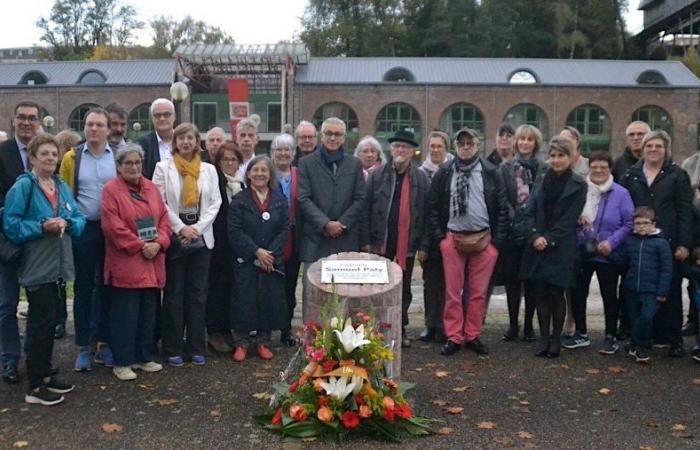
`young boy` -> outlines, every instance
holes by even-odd
[[[623,251],[618,256],[628,268],[624,281],[625,296],[631,324],[631,344],[628,352],[638,363],[645,363],[649,361],[649,353],[654,317],[662,303],[664,303],[670,286],[673,260],[669,244],[661,231],[656,228],[655,214],[654,210],[648,207],[637,207],[633,213],[633,233],[627,237]]]

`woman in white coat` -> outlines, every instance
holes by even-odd
[[[157,163],[152,180],[158,186],[167,208],[169,220],[173,233],[166,259],[166,282],[161,320],[162,348],[168,364],[174,367],[182,366],[186,357],[195,365],[204,365],[206,344],[205,331],[205,309],[207,294],[207,284],[211,252],[215,244],[212,225],[220,207],[221,201],[216,170],[214,166],[199,160],[199,132],[192,123],[182,123],[173,132],[173,159]]]

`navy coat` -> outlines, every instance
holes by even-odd
[[[614,261],[627,267],[627,271],[623,283],[624,288],[629,291],[644,294],[651,294],[661,297],[667,297],[671,283],[673,263],[673,258],[670,247],[662,231],[654,234],[642,236],[634,233],[628,236],[621,250],[612,254]]]
[[[282,329],[288,327],[288,317],[285,293],[285,277],[275,272],[267,273],[253,264],[257,259],[255,253],[259,247],[271,251],[275,257],[275,269],[283,271],[282,256],[284,246],[287,240],[289,226],[287,201],[277,188],[270,190],[269,219],[264,220],[253,199],[251,189],[247,188],[235,195],[232,200],[228,210],[228,234],[233,253],[234,288],[231,318],[231,326],[238,333],[247,333],[253,330],[264,331]]]

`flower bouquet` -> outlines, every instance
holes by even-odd
[[[411,407],[404,397],[405,391],[413,386],[408,383],[397,383],[385,377],[384,362],[393,360],[393,352],[385,345],[383,333],[387,325],[376,322],[373,316],[362,312],[346,318],[340,313],[336,294],[333,299],[325,306],[321,324],[312,321],[303,328],[303,345],[281,375],[282,381],[274,385],[275,392],[271,400],[268,413],[254,418],[265,428],[288,436],[300,438],[316,437],[341,441],[351,434],[367,434],[393,441],[399,441],[406,437],[433,434],[428,426],[436,420],[415,416]],[[327,311],[334,309],[332,317]]]

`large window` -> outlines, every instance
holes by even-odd
[[[47,83],[48,79],[46,75],[40,71],[36,71],[32,70],[24,74],[20,80],[19,84],[33,85],[43,85]]]
[[[505,116],[504,121],[510,123],[516,128],[523,124],[528,124],[537,127],[541,132],[545,141],[549,139],[549,126],[547,116],[541,108],[533,104],[519,104],[512,108]]]
[[[473,105],[466,103],[459,103],[451,106],[442,114],[440,121],[440,129],[445,130],[450,134],[454,133],[465,126],[476,130],[483,136],[484,132],[484,119],[483,115],[478,108]]]
[[[206,132],[217,125],[217,102],[193,102],[192,106],[193,110],[193,121],[201,133]]]
[[[80,105],[74,109],[71,113],[69,117],[68,123],[68,127],[82,134],[84,132],[85,118],[86,115],[89,110],[96,107],[99,107],[99,105],[92,103],[86,103]]]
[[[83,73],[79,78],[77,84],[88,84],[90,85],[95,84],[105,84],[107,79],[105,75],[101,72],[93,69],[94,70],[88,70]]]
[[[649,105],[650,106],[645,106],[635,111],[632,116],[632,120],[638,120],[646,122],[652,130],[656,130],[660,129],[666,131],[671,136],[673,136],[673,126],[671,117],[669,113],[660,107]]]
[[[592,152],[598,150],[609,150],[609,146],[611,138],[611,123],[608,114],[601,108],[595,105],[589,104],[579,106],[570,113],[565,124],[575,127],[580,132],[582,137],[581,150],[586,157]]]
[[[322,105],[314,114],[312,121],[320,133],[321,126],[324,120],[330,117],[337,117],[345,122],[347,131],[346,144],[347,149],[354,149],[359,139],[359,125],[357,115],[354,110],[344,103],[338,102],[333,102]]]
[[[276,133],[280,133],[282,129],[282,120],[281,103],[267,103],[267,125],[268,132]]]
[[[149,133],[154,130],[150,114],[150,103],[144,103],[137,106],[130,112],[127,123],[128,129],[128,135],[130,139],[134,140],[138,139],[141,135]],[[139,131],[134,130],[134,126],[137,122],[141,126]]]
[[[404,103],[391,103],[383,108],[379,113],[376,119],[376,133],[375,137],[383,143],[386,143],[388,138],[394,135],[397,130],[407,130],[413,132],[417,142],[421,142],[422,135],[421,130],[421,119],[416,109],[411,105]]]

